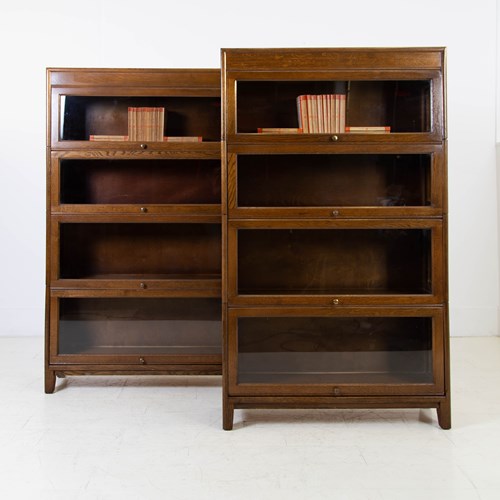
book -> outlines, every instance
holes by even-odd
[[[129,140],[129,136],[127,135],[90,135],[89,138],[90,141],[127,141]]]
[[[328,95],[322,95],[320,96],[321,106],[321,124],[320,131],[323,132],[327,132],[328,128],[328,113],[329,115],[328,104],[329,99]]]
[[[305,107],[306,109],[306,96],[304,95],[300,95],[302,96],[298,96],[296,100],[297,104],[298,122],[299,126],[305,133],[309,132],[306,114]]]
[[[318,110],[318,105],[317,103],[318,99],[318,95],[307,95],[307,110],[309,121],[309,129],[311,133],[319,133],[319,126],[318,119],[319,121]]]
[[[300,128],[268,128],[262,127],[264,128],[258,128],[256,132],[264,134],[266,133],[275,134],[292,134],[303,133],[303,129],[299,127]]]
[[[390,133],[392,127],[388,126],[345,126],[345,133],[360,133],[364,134],[375,133]]]
[[[345,133],[346,129],[346,124],[345,126],[346,118],[346,95],[344,94],[339,94],[340,96],[340,109],[339,114],[340,112],[339,128],[338,132],[341,133]]]
[[[162,138],[164,142],[202,142],[202,137],[200,136],[166,136]]]
[[[339,114],[340,111],[339,106],[339,95],[337,94],[330,95],[331,106],[329,122],[331,125],[327,132],[331,133],[339,132],[339,123],[340,119]]]

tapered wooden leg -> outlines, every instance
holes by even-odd
[[[451,404],[449,396],[446,400],[440,403],[437,409],[438,421],[441,428],[446,429],[451,429]]]
[[[234,404],[231,403],[228,399],[229,398],[224,397],[223,400],[223,429],[226,430],[232,430],[233,428],[234,410]]]
[[[55,390],[56,380],[56,376],[55,371],[46,368],[45,371],[45,393],[50,394],[54,392]]]

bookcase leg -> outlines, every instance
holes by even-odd
[[[55,371],[46,368],[45,371],[45,393],[50,394],[54,392],[55,390],[56,380],[56,376]]]
[[[223,429],[226,430],[232,430],[233,428],[234,410],[234,404],[230,403],[227,398],[224,398],[223,403]]]
[[[438,420],[439,424],[442,429],[451,429],[451,407],[450,398],[447,398],[446,400],[440,403],[437,409]]]

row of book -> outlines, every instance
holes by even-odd
[[[165,109],[162,107],[128,107],[128,135],[130,141],[151,141],[156,142],[161,141],[164,135],[165,119]]]
[[[202,137],[194,136],[164,136],[165,122],[167,114],[163,107],[128,107],[128,135],[89,135],[89,141],[137,141],[160,142],[202,142]]]
[[[318,95],[301,95],[297,97],[297,107],[299,127],[306,133],[345,133],[346,111],[346,94],[320,94]]]
[[[129,141],[132,139],[127,135],[90,135],[89,138],[90,141],[101,142],[108,142],[119,141],[117,142]],[[202,142],[203,138],[200,136],[163,136],[158,142]],[[145,141],[148,139],[137,139],[136,140]]]
[[[391,133],[391,126],[345,126],[344,133],[379,134]],[[279,128],[272,127],[266,128],[258,128],[257,132],[261,134],[301,134],[305,131],[301,128],[285,128],[277,127]]]
[[[301,95],[296,98],[299,128],[258,128],[257,133],[282,134],[305,133],[328,133],[332,134],[341,133],[357,133],[370,134],[390,133],[390,127],[386,126],[346,126],[346,94],[310,94],[306,95]]]

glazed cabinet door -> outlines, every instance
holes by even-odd
[[[229,395],[297,395],[357,396],[362,395],[442,395],[444,388],[444,369],[443,365],[444,329],[443,309],[439,307],[421,308],[349,308],[259,308],[231,308],[228,313]]]
[[[51,107],[48,140],[53,150],[79,150],[84,149],[142,151],[165,151],[178,148],[180,143],[183,149],[195,152],[217,151],[220,141],[220,77],[217,71],[209,70],[96,70],[81,71],[49,70],[50,92],[48,96]]]
[[[228,157],[228,206],[230,218],[318,218],[437,217],[442,217],[445,200],[442,195],[443,187],[445,154],[441,146],[373,146],[355,147],[342,145],[334,146],[322,146],[314,150],[310,147],[302,145],[288,146],[230,146]]]
[[[152,297],[147,297],[136,294],[102,294],[78,292],[54,292],[50,301],[51,315],[50,363],[56,365],[119,365],[134,366],[176,364],[221,364],[221,309],[220,298],[201,293],[201,297],[182,297],[175,294]]]
[[[71,153],[58,151],[51,154],[51,214],[125,214],[145,216],[155,214],[178,216],[221,216],[221,175],[220,152],[194,158],[185,152],[154,154],[143,152],[137,157],[130,153],[111,155],[96,155],[89,152]]]
[[[444,261],[443,256],[443,227],[441,221],[432,219],[416,220],[381,220],[377,219],[355,220],[264,220],[232,220],[228,226],[228,289],[229,303],[233,305],[377,305],[440,304],[443,300]]]
[[[301,71],[256,72],[235,70],[227,70],[227,141],[234,143],[256,142],[261,143],[292,142],[305,143],[341,143],[438,142],[445,134],[445,125],[443,121],[442,75],[439,70],[421,68],[415,72],[357,70],[315,71],[307,74],[307,81]]]
[[[103,218],[99,216],[52,216],[51,239],[54,243],[51,249],[51,288],[56,289],[122,289],[139,290],[146,294],[157,289],[182,289],[187,290],[210,289],[220,294],[221,282],[221,232],[220,217],[212,217],[204,222],[194,218],[185,220],[181,217],[159,217],[138,215],[137,221],[121,216]]]

